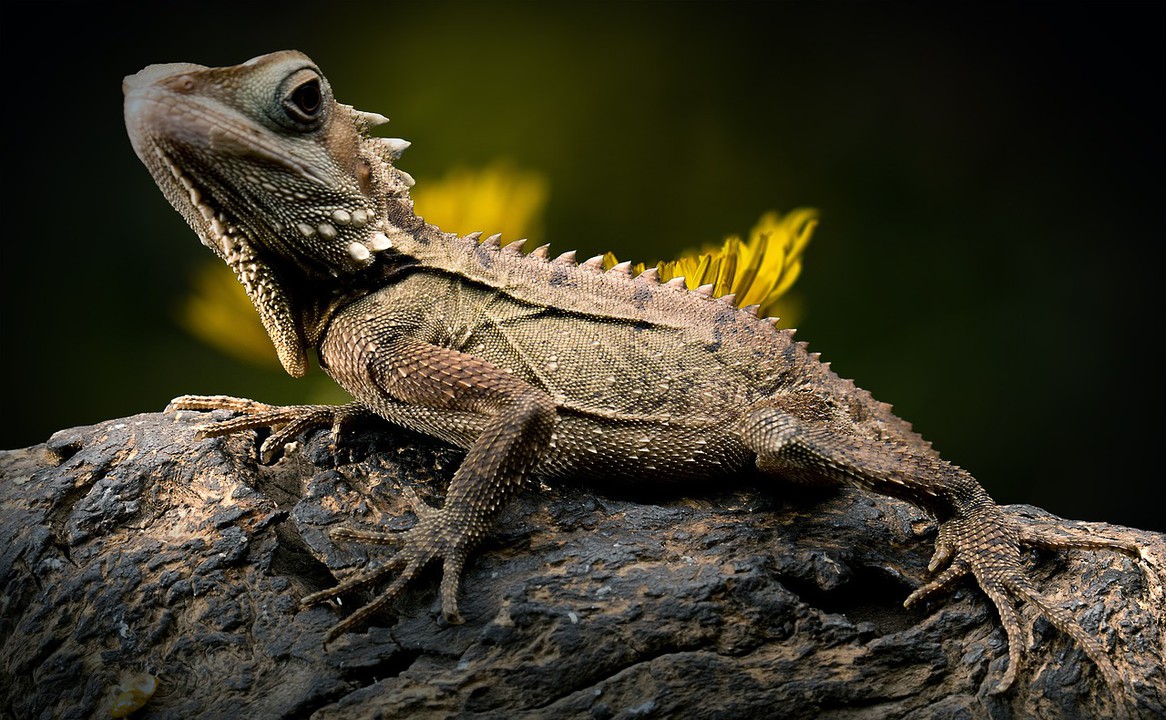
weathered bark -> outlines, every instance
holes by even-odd
[[[322,645],[322,636],[347,608],[298,606],[298,598],[333,583],[331,574],[383,557],[382,549],[333,543],[327,529],[343,524],[405,528],[413,521],[399,487],[408,482],[435,503],[460,454],[386,425],[353,430],[336,453],[320,431],[272,467],[255,463],[255,434],[196,442],[193,429],[207,418],[185,412],[178,417],[150,414],[59,432],[45,445],[0,454],[0,684],[0,715],[21,718],[108,718],[113,702],[134,702],[121,686],[141,674],[157,678],[157,689],[134,718],[643,717],[1100,717],[1113,713],[1113,697],[1083,653],[1049,623],[1038,619],[1016,685],[1002,696],[989,693],[1007,666],[1003,632],[986,598],[970,584],[920,610],[903,610],[902,599],[925,577],[935,525],[910,505],[854,491],[794,496],[787,490],[638,488],[633,498],[612,489],[545,487],[518,500],[464,574],[460,602],[465,624],[447,627],[438,617],[435,571],[368,629]],[[1033,574],[1047,594],[1102,637],[1144,717],[1166,714],[1161,557],[1166,557],[1166,536],[1092,523],[1098,534],[1135,540],[1150,553],[1150,563],[1107,552],[1033,553]],[[1026,523],[1065,523],[1031,506],[1011,508]]]

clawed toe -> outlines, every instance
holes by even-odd
[[[910,607],[930,596],[946,588],[956,580],[966,575],[969,571],[967,564],[957,560],[944,570],[934,579],[912,592],[904,602],[904,607]]]
[[[954,546],[941,537],[937,543],[934,553],[928,565],[928,571],[933,573],[939,568],[946,564],[952,557],[954,553]]]
[[[442,562],[442,576],[440,591],[443,619],[450,624],[462,623],[457,604],[460,576],[467,557],[464,534],[453,528],[441,511],[426,506],[410,489],[405,489],[405,496],[417,504],[424,516],[416,527],[397,533],[358,530],[350,528],[335,528],[331,534],[333,538],[383,545],[400,545],[399,549],[389,561],[372,569],[359,572],[332,587],[305,597],[300,601],[305,606],[319,603],[359,589],[375,586],[396,570],[400,570],[390,584],[368,604],[358,609],[328,631],[326,641],[363,624],[376,612],[399,595],[403,589],[429,563],[440,558]]]
[[[254,414],[270,410],[277,407],[249,399],[223,395],[204,396],[200,395],[184,395],[175,398],[165,407],[165,412],[174,412],[184,410],[196,411],[225,410],[236,412]]]
[[[420,519],[428,517],[438,511],[421,499],[412,486],[406,485],[402,485],[401,489],[402,495],[414,513]]]
[[[356,402],[340,406],[314,405],[288,406],[274,406],[243,398],[228,396],[199,396],[189,395],[176,398],[165,408],[167,412],[186,410],[197,411],[226,410],[239,413],[238,417],[206,424],[199,428],[196,437],[202,439],[217,437],[251,429],[271,428],[275,431],[265,440],[259,449],[260,461],[268,465],[297,437],[306,431],[321,426],[331,426],[333,449],[337,440],[343,423],[349,419],[368,414],[368,409]]]
[[[446,622],[452,625],[461,624],[463,620],[458,610],[457,603],[457,595],[465,558],[460,555],[451,555],[446,557],[443,566],[443,575],[440,590],[443,617]]]
[[[289,413],[281,418],[274,419],[264,425],[281,426],[267,438],[260,447],[260,455],[262,462],[269,463],[292,442],[305,431],[331,423],[336,412],[333,408],[326,406],[310,406],[296,409],[299,412]]]
[[[1143,558],[1142,548],[1135,543],[1096,535],[1089,531],[1078,529],[1073,530],[1071,535],[1066,535],[1064,530],[1059,532],[1041,527],[1023,526],[1020,531],[1020,543],[1045,549],[1062,550],[1066,549],[1105,550],[1117,551],[1137,559]]]
[[[1120,705],[1126,702],[1125,688],[1120,676],[1100,641],[1085,630],[1069,612],[1038,592],[1021,565],[1020,544],[1026,544],[1055,549],[1109,549],[1137,555],[1140,549],[1130,543],[1084,534],[1075,537],[1015,523],[994,506],[985,506],[975,513],[947,521],[941,528],[936,550],[928,569],[933,570],[946,562],[952,563],[932,580],[910,594],[904,604],[910,606],[948,586],[957,579],[970,573],[996,608],[1007,638],[1008,666],[1003,676],[993,689],[993,693],[1003,693],[1015,682],[1020,666],[1024,635],[1018,609],[1018,602],[1027,603],[1075,642],[1096,666]]]
[[[399,595],[402,590],[416,575],[425,563],[417,559],[410,559],[404,566],[392,583],[375,597],[372,601],[360,607],[351,614],[329,629],[325,635],[324,642],[328,643],[340,635],[363,625],[386,605]],[[348,580],[333,588],[310,595],[301,600],[302,605],[311,605],[375,583],[402,563],[392,561],[387,564]]]

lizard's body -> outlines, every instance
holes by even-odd
[[[350,392],[393,421],[416,427],[416,407],[384,405],[385,397],[359,382],[372,358],[353,350],[386,333],[361,327],[358,317],[400,318],[409,338],[445,347],[483,360],[551,396],[558,418],[553,439],[533,470],[554,476],[607,475],[671,480],[737,473],[751,466],[755,458],[736,431],[743,415],[760,401],[782,395],[791,409],[807,414],[829,407],[836,421],[871,439],[892,438],[932,455],[929,445],[880,403],[832,373],[783,330],[725,303],[669,286],[648,294],[647,283],[619,274],[583,271],[557,285],[569,300],[553,306],[546,290],[567,267],[553,262],[532,263],[516,252],[485,247],[472,239],[444,237],[436,240],[459,257],[457,274],[433,273],[420,264],[407,269],[392,284],[360,300],[338,316],[320,343],[333,377]],[[451,433],[453,415],[438,414],[437,422],[423,431],[467,449],[482,428],[474,427],[467,433]],[[716,357],[715,375],[708,372],[708,357]],[[640,447],[629,447],[630,435],[636,435]]]
[[[345,408],[276,408],[233,398],[179,398],[175,408],[238,408],[245,416],[209,426],[208,435],[268,425],[281,427],[262,448],[268,456],[305,428],[367,411],[468,450],[440,510],[413,500],[419,524],[396,537],[402,548],[389,564],[306,599],[310,603],[375,583],[395,569],[401,572],[377,600],[346,618],[333,633],[363,622],[431,561],[443,561],[442,602],[445,615],[455,620],[459,571],[503,503],[530,476],[625,478],[628,482],[705,479],[751,471],[778,481],[855,485],[913,502],[934,513],[941,523],[932,569],[947,567],[907,600],[916,601],[970,572],[996,605],[1009,638],[1011,663],[999,686],[1006,688],[1016,674],[1021,646],[1015,600],[1028,601],[1080,644],[1115,689],[1121,684],[1102,647],[1064,610],[1044,599],[1027,577],[1020,561],[1020,543],[1057,547],[1106,547],[1137,553],[1137,548],[1091,536],[1070,540],[1022,528],[997,507],[970,474],[946,462],[889,407],[834,373],[785,331],[724,299],[661,281],[652,270],[633,278],[624,264],[605,272],[599,262],[549,257],[544,247],[525,255],[513,246],[446,234],[415,216],[407,192],[412,179],[394,167],[404,141],[367,137],[367,128],[384,120],[336,103],[324,78],[306,56],[290,52],[264,56],[237,67],[153,66],[126,80],[126,117],[134,147],[166,195],[206,243],[234,269],[260,314],[287,371],[304,374],[307,348],[316,347],[325,370],[357,400]],[[346,531],[347,537],[389,543],[382,533]]]

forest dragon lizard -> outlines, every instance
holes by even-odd
[[[291,51],[261,56],[235,67],[211,68],[190,64],[153,65],[125,79],[125,117],[134,149],[166,197],[209,248],[230,266],[247,292],[288,374],[305,374],[308,348],[316,348],[322,368],[356,399],[349,405],[277,407],[238,398],[185,396],[172,402],[171,409],[232,409],[241,416],[205,426],[204,437],[269,426],[275,430],[260,449],[267,460],[306,429],[369,413],[466,449],[440,510],[407,493],[419,522],[400,534],[344,530],[344,538],[401,546],[390,561],[303,599],[309,605],[397,576],[377,597],[332,628],[329,638],[362,624],[434,560],[442,563],[441,604],[445,618],[456,622],[459,578],[471,550],[484,537],[503,504],[532,476],[559,478],[700,479],[759,473],[779,492],[780,482],[855,486],[915,503],[941,523],[930,571],[943,570],[905,600],[910,606],[970,574],[996,606],[1008,640],[1009,664],[996,689],[1009,688],[1018,670],[1022,645],[1018,603],[1026,601],[1079,644],[1120,698],[1123,682],[1101,645],[1065,610],[1041,595],[1022,567],[1021,546],[1106,548],[1138,555],[1137,546],[1081,533],[1068,539],[1012,521],[969,473],[945,461],[905,422],[851,381],[839,377],[786,331],[704,286],[689,291],[680,277],[663,282],[655,267],[635,275],[627,262],[605,270],[601,258],[576,263],[573,252],[552,258],[544,246],[524,254],[517,243],[444,233],[415,215],[409,193],[413,178],[393,165],[409,143],[367,132],[387,119],[337,103],[322,72],[303,54]]]

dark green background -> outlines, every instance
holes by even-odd
[[[41,442],[55,429],[154,409],[181,393],[232,393],[274,401],[294,401],[302,384],[231,360],[185,335],[173,320],[193,268],[210,256],[161,197],[129,148],[121,122],[121,76],[166,60],[230,65],[275,49],[299,48],[321,64],[343,101],[393,117],[392,132],[415,142],[401,165],[420,179],[502,157],[546,174],[552,186],[546,236],[559,248],[652,259],[750,227],[764,209],[814,205],[824,214],[798,286],[807,306],[800,333],[842,373],[891,403],[953,461],[967,467],[1003,502],[1031,502],[1065,515],[1162,528],[1160,312],[1158,244],[1163,240],[1163,4],[1154,3],[931,5],[821,4],[557,4],[339,3],[219,4],[192,2],[121,7],[4,2],[2,15],[4,191],[0,312],[7,397],[0,448]]]

